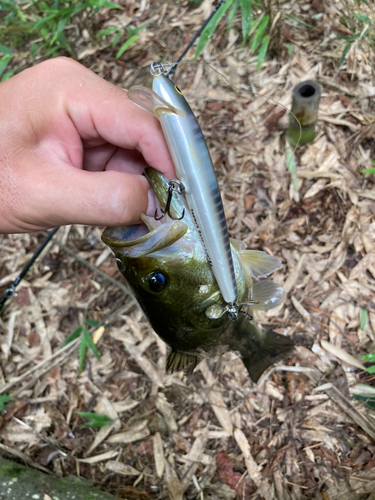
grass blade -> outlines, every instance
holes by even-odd
[[[77,412],[78,415],[84,418],[100,421],[104,421],[107,422],[112,420],[108,417],[108,416],[91,412]]]
[[[0,44],[0,52],[7,55],[11,55],[12,53],[12,49],[10,48]]]
[[[107,28],[102,30],[98,33],[97,33],[96,37],[98,38],[106,35],[114,33],[118,31],[118,28]]]
[[[195,53],[195,59],[197,59],[212,36],[214,32],[220,21],[233,2],[235,0],[226,0],[219,8],[205,28],[202,33],[199,39]]]
[[[367,323],[368,318],[368,314],[367,310],[361,308],[360,311],[360,328],[363,332],[365,330]],[[375,360],[375,355],[374,358]]]
[[[122,34],[121,30],[118,30],[111,43],[112,48],[114,48],[117,44]]]
[[[242,25],[243,45],[246,44],[251,28],[253,16],[252,15],[252,9],[251,0],[240,0],[241,9]]]
[[[83,427],[90,428],[100,428],[108,426],[111,422],[111,420],[110,420],[106,422],[95,421],[91,421],[87,422],[83,425]]]
[[[239,1],[241,0],[234,0],[234,1],[231,6],[228,13],[227,24],[227,29],[229,30],[232,24],[237,11],[239,6]]]
[[[258,26],[254,37],[251,42],[251,51],[254,53],[263,37],[264,34],[266,29],[269,22],[269,16],[265,15],[260,22]]]
[[[361,173],[370,174],[375,174],[375,168],[370,168],[362,170],[361,169]]]
[[[79,337],[82,332],[83,327],[81,326],[80,326],[75,330],[73,331],[71,335],[69,335],[67,339],[64,342],[61,347],[63,347],[65,346],[74,340]]]
[[[375,353],[371,353],[369,354],[368,354],[362,357],[362,359],[368,362],[375,362]]]
[[[0,76],[3,74],[6,68],[12,59],[13,57],[13,55],[9,54],[5,54],[0,60]]]
[[[89,0],[88,3],[89,6],[100,8],[115,9],[123,9],[123,7],[116,4],[112,2],[105,0]]]
[[[142,26],[141,26],[134,28],[127,27],[125,28],[130,37],[131,36],[138,33],[140,31],[149,27],[149,25],[144,25]]]
[[[371,25],[371,21],[369,17],[363,14],[359,13],[354,13],[354,17],[355,17],[359,20],[366,24],[367,24]]]
[[[79,349],[79,357],[80,361],[79,366],[79,373],[80,375],[83,371],[85,363],[86,358],[87,344],[85,340],[85,338],[82,338]]]
[[[14,76],[15,72],[15,69],[10,69],[5,72],[1,78],[2,83],[3,82],[7,80],[13,76]]]
[[[354,394],[353,397],[357,400],[364,404],[373,409],[375,409],[375,398],[363,395],[358,395]]]
[[[262,40],[257,59],[257,71],[259,71],[260,70],[265,58],[267,51],[270,39],[270,35],[266,35]]]
[[[116,59],[120,58],[123,54],[134,42],[138,40],[138,35],[133,35],[121,46],[117,53],[115,57]]]
[[[11,397],[6,394],[2,394],[1,396],[0,394],[0,414],[4,409],[5,404],[11,401]]]
[[[89,420],[89,421],[84,424],[84,427],[93,428],[101,428],[107,426],[112,422],[111,418],[105,415],[98,414],[94,413],[84,412],[77,412],[80,416]]]
[[[314,28],[314,26],[304,21],[289,15],[285,14],[282,16],[284,17],[304,26],[311,28]]]
[[[345,46],[340,59],[338,65],[340,67],[344,60],[350,48],[350,43],[347,43]]]
[[[37,21],[35,22],[34,27],[35,29],[39,29],[40,28],[47,23],[55,18],[57,14],[56,10],[55,12],[45,17],[41,18]]]
[[[286,160],[287,168],[290,174],[292,184],[294,192],[296,193],[297,198],[299,198],[298,182],[297,171],[297,167],[295,159],[294,152],[289,145],[290,144],[286,144],[285,150],[286,154]]]
[[[85,322],[87,326],[96,328],[99,327],[100,323],[99,321],[90,319],[86,319]]]
[[[94,343],[90,334],[86,328],[83,328],[83,339],[84,339],[86,344],[90,349],[93,353],[96,358],[99,359],[100,359],[100,354],[97,348]]]

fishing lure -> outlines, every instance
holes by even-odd
[[[223,298],[226,303],[218,314],[222,315],[226,313],[233,321],[237,318],[241,305],[237,304],[237,289],[234,268],[224,210],[220,193],[212,162],[203,134],[194,114],[179,88],[166,76],[172,65],[156,64],[152,63],[150,72],[153,78],[152,89],[139,85],[131,86],[128,92],[128,96],[132,102],[154,115],[159,119],[179,180],[171,180],[169,184],[169,202],[171,201],[174,192],[184,196],[200,237],[209,262]],[[167,213],[170,203],[167,202],[167,206],[162,216]]]

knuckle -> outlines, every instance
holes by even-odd
[[[39,70],[48,73],[49,75],[52,73],[61,73],[65,74],[73,71],[75,72],[79,69],[83,68],[80,64],[72,59],[67,57],[61,56],[56,58],[50,59],[38,65]]]

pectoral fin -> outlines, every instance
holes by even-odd
[[[265,277],[272,273],[281,267],[282,264],[279,258],[270,255],[265,252],[256,250],[243,250],[239,252],[240,262],[244,268],[249,268],[251,277],[254,278],[258,278]]]
[[[287,355],[294,349],[294,343],[292,339],[276,333],[271,330],[264,331],[265,336],[263,344],[259,349],[253,351],[250,356],[242,357],[243,362],[253,382],[257,382],[262,374],[268,367],[281,360],[287,357]]]
[[[256,310],[267,310],[275,308],[279,306],[283,301],[285,297],[285,291],[281,286],[274,282],[269,280],[263,280],[261,281],[253,282],[252,292],[252,296],[251,300],[255,303],[251,307]]]

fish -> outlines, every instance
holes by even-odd
[[[131,86],[128,91],[128,97],[134,104],[151,113],[159,119],[164,135],[178,178],[181,193],[185,198],[187,206],[195,224],[208,260],[226,304],[224,308],[231,319],[235,320],[239,309],[237,288],[228,233],[222,200],[209,151],[199,124],[193,112],[180,89],[166,75],[166,68],[164,64],[152,63],[150,71],[153,77],[151,90],[139,84]]]
[[[167,216],[160,220],[141,214],[142,223],[129,226],[106,228],[102,235],[102,241],[111,248],[115,255],[119,270],[132,290],[139,304],[155,332],[171,349],[167,361],[166,371],[184,370],[188,373],[192,372],[201,359],[231,350],[239,353],[252,381],[257,382],[264,371],[270,366],[290,354],[294,346],[293,339],[270,330],[260,330],[251,315],[251,310],[267,310],[279,306],[284,301],[284,289],[265,277],[281,267],[281,262],[278,258],[261,251],[248,249],[242,241],[230,238],[231,250],[239,300],[252,306],[243,314],[239,313],[237,319],[233,321],[223,311],[224,301],[193,220],[188,210],[181,221],[173,218],[186,207],[183,198],[173,196],[170,207],[171,218]],[[146,169],[145,174],[162,208],[166,206],[168,195],[168,182],[161,173],[151,167]]]

